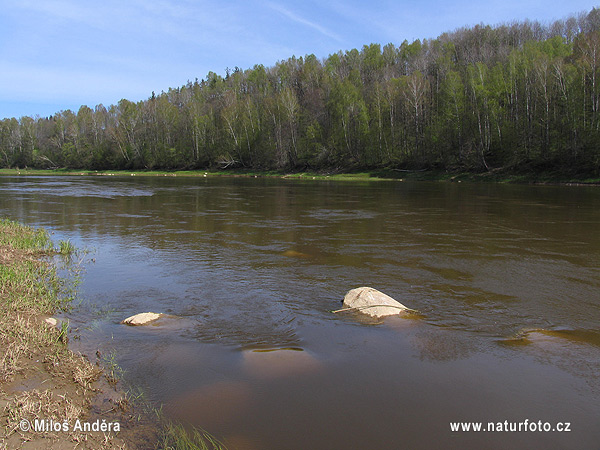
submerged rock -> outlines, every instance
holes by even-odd
[[[576,329],[562,329],[552,330],[538,328],[534,329],[524,329],[512,336],[500,340],[499,343],[503,345],[516,346],[535,344],[543,345],[550,344],[564,344],[568,343],[600,346],[600,333],[594,330]]]
[[[146,313],[142,313],[129,317],[125,319],[120,323],[133,326],[145,325],[156,320],[163,315],[159,313],[148,312]]]
[[[293,250],[288,250],[284,252],[283,251],[282,256],[293,258],[306,259],[312,258],[311,257],[311,255],[301,252]]]
[[[361,287],[350,290],[345,296],[343,302],[344,307],[350,309],[378,318],[399,314],[410,309],[395,300],[389,296],[373,288],[367,287]]]
[[[247,350],[243,352],[243,367],[246,372],[257,378],[266,379],[271,379],[295,375],[312,373],[320,368],[320,364],[312,355],[300,348],[274,348],[272,349],[261,349]]]

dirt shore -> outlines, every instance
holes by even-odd
[[[134,449],[156,448],[157,437],[155,427],[149,426],[146,419],[136,414],[126,393],[118,390],[113,380],[106,376],[98,363],[94,364],[86,356],[75,353],[66,345],[71,334],[66,323],[46,321],[69,301],[63,297],[64,281],[59,279],[50,258],[62,252],[68,254],[69,248],[55,250],[46,233],[5,220],[0,221],[0,449],[104,449]]]

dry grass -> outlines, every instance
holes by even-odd
[[[36,431],[32,430],[24,432],[19,428],[20,420],[27,419],[32,423],[36,420],[67,422],[71,425],[78,419],[89,418],[90,402],[98,390],[92,385],[101,376],[101,370],[92,364],[84,357],[70,351],[66,344],[68,327],[56,328],[43,321],[48,315],[65,305],[64,280],[60,280],[48,257],[57,254],[45,232],[0,219],[0,400],[4,407],[0,409],[0,450],[10,448],[21,448],[26,442],[29,448],[125,449],[123,441],[110,433]],[[45,379],[38,383],[36,379]]]
[[[13,378],[15,374],[19,372],[22,368],[19,363],[19,361],[23,355],[23,348],[17,345],[11,345],[7,348],[5,348],[4,353],[0,358],[0,381],[7,381]]]
[[[52,343],[51,331],[39,323],[33,324],[31,318],[18,313],[11,314],[2,314],[0,317],[0,341],[4,349],[3,353],[0,357],[0,381],[11,381],[15,375],[22,373],[25,363],[34,350],[42,346],[46,346]]]
[[[122,372],[112,358],[106,361],[105,377],[101,378],[103,372],[84,357],[74,353],[67,348],[68,323],[59,328],[45,323],[44,319],[65,305],[64,280],[59,279],[49,257],[55,255],[70,256],[74,250],[70,243],[62,243],[59,250],[55,250],[45,232],[0,219],[0,406],[0,434],[0,450],[41,448],[61,450],[78,449],[123,450],[127,448],[168,449],[224,449],[223,445],[203,430],[185,428],[162,419],[159,424],[131,415],[132,402],[128,395],[108,400],[110,405],[104,404],[108,397],[95,397],[104,378],[112,385],[116,385]],[[73,431],[72,426],[77,419],[87,420],[97,418],[118,421],[123,427],[128,422],[134,424],[126,435],[110,433]],[[19,424],[23,419],[62,422],[69,422],[69,431],[22,431]]]
[[[84,388],[87,389],[92,389],[92,383],[98,379],[102,372],[98,367],[93,365],[85,358],[79,355],[72,354],[73,360],[74,358],[73,365],[74,368],[73,373],[73,380]]]
[[[8,418],[7,428],[7,435],[19,431],[19,424],[21,420],[26,419],[32,424],[37,419],[41,419],[46,421],[51,420],[62,423],[65,419],[68,423],[73,423],[78,419],[82,418],[84,411],[82,407],[76,404],[65,395],[58,395],[49,390],[40,391],[36,390],[22,392],[23,393],[14,397],[10,403],[4,408]],[[32,429],[26,434],[41,434],[45,432],[37,432]]]

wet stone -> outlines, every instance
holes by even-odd
[[[141,313],[124,319],[121,323],[132,326],[136,326],[145,325],[156,320],[162,316],[162,314],[150,312],[145,313]]]
[[[350,290],[345,296],[343,302],[344,307],[362,313],[378,318],[399,314],[410,309],[389,296],[371,287],[361,287]]]

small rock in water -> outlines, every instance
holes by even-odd
[[[162,316],[162,314],[150,312],[145,313],[141,313],[127,318],[120,323],[133,326],[144,325],[156,320]]]
[[[50,317],[51,318],[46,318],[45,321],[48,324],[52,326],[57,326],[58,322],[57,319]]]
[[[345,296],[343,302],[344,307],[353,309],[359,312],[378,318],[398,314],[409,309],[389,296],[371,287],[360,287],[350,290]]]

